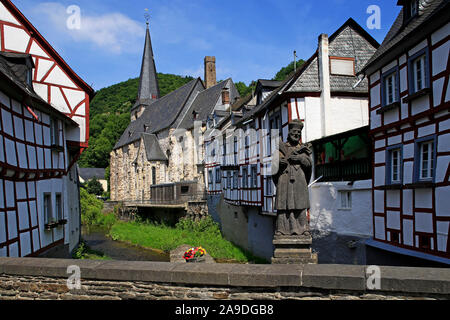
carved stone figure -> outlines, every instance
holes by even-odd
[[[304,126],[302,122],[298,120],[293,120],[289,125],[289,133],[287,143],[280,142],[279,151],[279,171],[272,177],[277,188],[275,207],[277,210],[277,214],[275,236],[310,236],[307,212],[310,207],[308,185],[311,178],[312,168],[311,150],[310,146],[300,143],[301,135]]]

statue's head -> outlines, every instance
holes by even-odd
[[[300,141],[301,137],[301,133],[304,127],[304,123],[297,119],[293,120],[289,123],[289,129],[288,140],[293,144],[298,144]]]

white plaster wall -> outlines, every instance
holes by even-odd
[[[440,73],[445,70],[446,70],[450,47],[450,41],[447,41],[446,43],[440,46],[432,51],[432,72],[433,76]]]
[[[332,128],[329,129],[330,134],[335,134],[340,133],[368,125],[369,121],[368,108],[368,99],[364,98],[338,97],[332,97],[331,102],[330,111],[333,116],[333,123]]]
[[[321,101],[320,98],[314,97],[306,97],[305,100],[305,129],[307,139],[305,142],[316,140],[321,138],[321,125],[322,121],[320,109],[320,105]]]
[[[372,180],[365,180],[363,181],[356,181],[353,186],[348,186],[348,182],[327,182],[314,184],[310,189],[310,193],[311,207],[310,211],[311,219],[311,228],[325,234],[332,232],[344,235],[372,236],[372,223],[371,190]],[[340,191],[352,191],[352,209],[340,209]]]

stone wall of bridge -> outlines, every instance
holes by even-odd
[[[367,266],[339,265],[268,265],[200,264],[149,262],[72,260],[32,258],[0,258],[0,300],[22,299],[83,300],[164,299],[209,299],[226,300],[230,299],[263,300],[299,299],[304,300],[318,299],[322,300],[347,299],[357,300],[382,299],[450,299],[450,269],[434,268],[379,267],[380,275],[379,288],[373,289],[370,285],[372,272],[368,272]],[[68,273],[68,267],[76,265],[81,269],[81,289],[70,289],[67,285],[67,280],[73,273]]]

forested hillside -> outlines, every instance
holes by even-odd
[[[84,151],[78,163],[82,167],[105,168],[109,166],[109,155],[113,148],[116,142],[130,123],[130,110],[136,100],[139,83],[139,78],[134,78],[99,90],[90,105],[90,133],[89,148]],[[193,79],[192,77],[184,77],[176,75],[158,73],[158,79],[161,97],[177,89]],[[256,85],[256,81],[252,81],[249,86],[242,82],[236,82],[235,84],[239,92],[242,97],[252,93]],[[294,61],[286,67],[281,69],[274,78],[274,80],[284,80],[294,69]],[[305,61],[301,60],[297,62],[297,68],[300,68]]]

